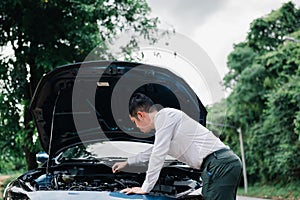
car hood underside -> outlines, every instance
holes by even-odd
[[[153,134],[145,136],[135,126],[130,120],[128,116],[128,104],[130,96],[135,92],[141,92],[149,96],[155,103],[165,107],[171,107],[180,109],[205,126],[206,110],[194,92],[183,79],[166,69],[159,67],[136,63],[122,62],[93,62],[73,64],[57,68],[44,76],[41,80],[36,90],[30,107],[38,130],[41,143],[45,151],[51,156],[57,155],[60,151],[68,146],[88,141],[101,140],[133,140],[151,143],[154,139]]]

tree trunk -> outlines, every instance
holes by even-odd
[[[39,80],[39,75],[42,74],[35,66],[34,61],[34,59],[27,59],[29,60],[30,72],[30,83],[27,84],[26,87],[25,97],[24,98],[26,103],[25,108],[24,117],[25,133],[28,133],[27,134],[24,138],[24,150],[26,157],[26,161],[28,170],[30,170],[38,167],[38,165],[36,159],[36,155],[35,144],[33,143],[33,139],[34,131],[30,124],[31,123],[33,119],[30,111],[29,106],[30,103]]]
[[[35,149],[34,146],[35,146],[33,142],[33,134],[34,134],[32,129],[30,126],[30,122],[32,121],[32,117],[28,106],[25,107],[24,117],[25,131],[23,132],[27,133],[24,138],[24,150],[26,158],[27,168],[29,170],[39,167],[38,166],[36,159],[36,152],[33,150]]]
[[[31,152],[29,148],[27,147],[30,145],[26,145],[24,146],[24,150],[26,157],[27,169],[29,170],[34,169],[38,167],[38,165],[36,161],[36,154],[35,152]]]

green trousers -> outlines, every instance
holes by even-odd
[[[239,157],[230,150],[223,149],[211,154],[205,159],[202,165],[202,172],[201,177],[203,182],[202,193],[204,200],[236,200],[236,194],[242,172],[242,165]]]

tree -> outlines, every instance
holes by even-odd
[[[259,53],[269,51],[275,50],[278,46],[282,44],[283,37],[286,35],[297,31],[300,25],[299,19],[300,15],[299,11],[291,1],[282,5],[283,6],[276,11],[273,11],[265,17],[259,18],[253,21],[250,26],[250,30],[247,36],[247,43],[254,51]]]
[[[0,69],[1,98],[2,103],[0,107],[0,125],[1,149],[7,151],[4,155],[2,159],[11,159],[11,155],[20,156],[23,151],[25,152],[28,169],[35,168],[37,165],[35,159],[36,148],[37,144],[34,141],[35,132],[28,106],[32,97],[39,80],[44,73],[56,67],[64,64],[83,61],[93,48],[100,45],[100,50],[97,55],[99,59],[105,59],[109,58],[109,52],[105,42],[109,42],[118,34],[122,31],[132,29],[141,34],[147,37],[149,32],[155,30],[158,19],[149,17],[150,9],[145,0],[86,0],[82,1],[72,0],[66,0],[62,1],[54,0],[26,0],[22,1],[16,0],[5,0],[0,2],[0,46],[11,46],[14,52],[14,57],[1,58]]]
[[[227,99],[228,118],[231,119],[233,124],[237,124],[242,128],[244,135],[246,158],[249,177],[252,182],[261,180],[265,182],[275,181],[284,182],[296,180],[300,173],[300,159],[299,152],[300,148],[299,135],[299,123],[300,101],[299,97],[300,57],[300,43],[290,42],[284,41],[285,36],[291,36],[296,38],[300,38],[300,10],[296,8],[292,2],[283,4],[281,8],[265,16],[255,20],[251,23],[249,32],[245,41],[235,45],[233,50],[228,57],[228,61],[229,73],[225,76],[224,81],[226,87],[233,90]]]
[[[216,103],[211,106],[207,107],[208,112],[207,119],[207,127],[226,144],[230,146],[231,149],[235,152],[239,154],[240,150],[239,136],[237,131],[238,125],[239,124],[233,124],[236,122],[230,118],[228,114],[227,105],[226,99],[222,99],[221,101]]]

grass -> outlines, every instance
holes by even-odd
[[[244,196],[248,196],[264,198],[277,200],[281,200],[285,199],[290,200],[300,200],[300,180],[299,182],[295,182],[288,184],[267,185],[256,184],[248,187],[248,193],[246,194],[245,195],[244,188],[239,188],[238,191],[238,195]]]

